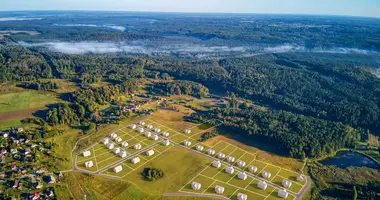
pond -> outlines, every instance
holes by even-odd
[[[330,158],[320,161],[323,165],[330,166],[335,166],[340,168],[353,167],[363,167],[376,168],[380,168],[380,165],[371,159],[359,153],[354,152],[350,151],[341,151],[337,153],[335,157]]]

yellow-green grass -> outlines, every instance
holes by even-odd
[[[257,160],[255,160],[249,165],[256,166],[258,168],[256,174],[258,174],[263,170],[265,169],[268,164],[262,162]]]
[[[239,189],[231,185],[225,184],[224,182],[216,181],[205,191],[205,193],[210,194],[218,195],[217,194],[215,191],[215,187],[218,186],[216,185],[224,187],[224,192],[219,196],[223,196],[228,198],[232,196],[232,195]]]
[[[236,162],[243,156],[245,156],[243,155],[247,153],[246,152],[238,148],[235,149],[235,150],[231,152],[228,156],[233,156],[235,158],[235,162]]]
[[[12,93],[2,94],[0,96],[0,113],[5,112],[9,112],[21,110],[25,110],[35,108],[44,108],[46,105],[51,104],[59,102],[58,101],[54,94],[46,92],[27,91],[23,91],[23,92]]]
[[[267,198],[267,200],[284,200],[284,198],[279,197],[278,195],[278,191],[276,188]],[[288,200],[292,200],[296,198],[295,197],[291,195],[287,195],[289,196],[285,199]]]
[[[188,135],[194,135],[202,132],[207,130],[208,129],[212,128],[214,125],[210,123],[206,122],[204,123],[199,125],[191,128],[188,130],[191,130],[191,133]]]
[[[294,192],[297,193],[301,190],[303,186],[297,183],[298,182],[293,182],[292,180],[292,184],[290,188],[286,188],[286,189]],[[279,176],[275,176],[277,177],[273,177],[275,178],[270,181],[274,183],[277,185],[282,186],[282,182],[285,178]]]
[[[95,154],[94,153],[93,148],[91,148],[87,150],[91,152],[91,155],[87,157],[84,157],[82,153],[77,156],[77,162],[79,162],[83,160],[87,160],[94,157]]]
[[[228,144],[223,142],[219,142],[221,143],[218,143],[214,145],[213,144],[211,148],[217,152],[215,153],[219,153],[220,152],[227,147],[231,145]],[[208,145],[208,143],[203,143],[206,145]]]
[[[182,188],[181,191],[190,192],[202,193],[206,191],[208,187],[210,187],[215,181],[216,180],[203,176],[197,176],[195,179],[185,185],[186,186]],[[200,190],[196,190],[198,191],[192,189],[192,182],[196,182],[201,184],[201,186]]]
[[[226,173],[225,170],[226,167],[222,166],[219,168],[221,168],[220,172],[213,176],[213,178],[223,182],[227,182],[231,180],[232,180],[232,179],[237,173],[236,169],[234,172],[235,173],[230,174]]]
[[[19,120],[13,120],[11,121],[1,121],[0,124],[0,130],[3,129],[5,129],[13,127],[18,127],[22,125],[21,121]]]
[[[178,135],[174,135],[168,138],[170,139],[170,140],[176,143],[182,143],[184,141],[190,139],[184,135],[180,134],[176,134]]]
[[[223,173],[224,168],[222,167],[218,168],[214,167],[210,164],[209,168],[208,166],[204,171],[202,171],[201,175],[203,175],[209,177],[213,177],[217,174],[219,173]]]
[[[270,172],[271,174],[271,178],[274,178],[281,169],[282,168],[272,165],[268,165],[268,166],[264,168],[264,171]]]
[[[244,156],[243,156],[239,159],[245,162],[246,162],[246,166],[245,166],[248,170],[247,166],[248,168],[251,162],[252,163],[253,160],[254,162],[255,156],[253,154],[248,153],[244,154]]]
[[[237,147],[234,147],[236,146],[225,144],[229,146],[227,146],[220,151],[218,153],[220,152],[225,154],[226,156],[225,160],[229,155],[231,155],[236,149],[237,151]],[[235,160],[237,159],[235,156]]]
[[[137,169],[142,166],[147,162],[149,161],[145,158],[140,155],[142,154],[135,156],[123,162],[123,165],[128,166],[128,167],[133,169],[133,170]],[[140,158],[140,162],[135,164],[132,163],[132,159],[138,157]],[[157,155],[153,156],[149,159],[153,159],[157,157]],[[145,155],[145,152],[144,153]]]
[[[246,190],[239,189],[230,199],[233,200],[237,200],[237,196],[239,192],[240,193],[247,195],[247,199],[262,200],[266,199],[266,197],[264,197],[255,193],[249,192]]]
[[[236,186],[241,187],[239,188],[244,188],[250,184],[253,180],[253,178],[249,177],[246,178],[246,180],[242,180],[238,178],[238,175],[235,175],[228,183],[233,185]]]
[[[263,190],[257,187],[257,185],[259,181],[255,179],[245,188],[245,189],[252,192],[266,196],[268,196],[275,188],[269,185],[268,184],[266,190]]]
[[[114,165],[116,166],[110,168],[105,171],[104,171],[100,174],[104,174],[114,176],[121,178],[125,176],[133,171],[133,169],[132,169],[128,166],[123,163],[122,163],[118,165]],[[114,167],[119,166],[119,165],[122,166],[122,171],[121,171],[117,173],[114,172]]]
[[[296,182],[301,185],[305,185],[306,184],[305,180],[304,182],[301,182],[297,181],[297,179],[298,173],[283,169],[278,173],[278,176],[280,176],[291,181]]]
[[[168,146],[164,146],[164,145],[160,143],[161,144],[156,145],[154,148],[155,150],[161,153],[163,152],[169,148],[173,146],[173,144],[169,144]]]
[[[117,155],[113,154],[115,155],[108,155],[110,156],[106,159],[99,161],[98,160],[97,158],[97,162],[96,164],[99,170],[114,164],[114,163],[118,161],[122,158]]]

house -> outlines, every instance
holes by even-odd
[[[238,193],[237,198],[239,200],[247,200],[247,195],[242,193]]]
[[[108,144],[107,145],[108,150],[109,149],[113,149],[114,147],[114,143],[110,143]]]
[[[40,198],[40,194],[38,193],[34,193],[30,195],[29,194],[29,199],[34,200],[36,200]]]
[[[244,172],[239,172],[238,174],[238,178],[242,180],[246,180],[247,178],[247,174]]]
[[[123,151],[119,153],[119,156],[123,158],[127,156],[127,152],[125,151]]]
[[[147,126],[148,129],[153,129],[153,125],[150,124],[148,125]]]
[[[151,135],[151,132],[146,132],[145,135],[147,137],[151,137],[152,133]]]
[[[123,169],[121,165],[118,166],[113,169],[113,171],[116,173],[118,173],[122,171]]]
[[[221,166],[221,162],[217,160],[214,160],[212,163],[213,166],[217,168],[220,168]]]
[[[147,156],[151,156],[154,155],[154,150],[151,149],[147,151],[146,154]]]
[[[138,128],[138,132],[141,133],[145,132],[144,131],[144,128]]]
[[[267,178],[266,179],[271,177],[271,173],[264,171],[262,171],[261,174],[263,178]]]
[[[133,164],[136,164],[140,162],[140,158],[138,157],[133,158],[131,161]]]
[[[168,132],[164,132],[161,134],[165,137],[168,137],[169,135],[169,133]]]
[[[8,133],[4,133],[3,136],[5,138],[6,138],[10,135]]]
[[[140,121],[139,124],[141,125],[145,125],[145,122],[144,121]]]
[[[288,197],[288,192],[285,190],[279,190],[278,192],[278,196],[285,199]]]
[[[191,130],[187,129],[189,130],[185,130],[186,135],[187,134],[190,134],[191,132]]]
[[[48,177],[48,181],[50,181],[47,183],[52,184],[56,183],[56,180],[54,176],[53,175],[49,175]]]
[[[15,154],[19,151],[16,149],[12,149],[9,151],[13,154]]]
[[[159,133],[161,130],[162,129],[156,128],[155,127],[154,132]]]
[[[133,125],[130,125],[131,130],[132,129],[136,129],[137,128],[136,124],[131,124]]]
[[[2,155],[7,154],[7,150],[6,149],[2,149],[0,153]]]
[[[152,140],[157,141],[159,139],[158,135],[153,135],[151,138]]]
[[[110,134],[110,136],[113,140],[114,139],[119,136],[117,134],[113,132],[113,133]]]
[[[23,186],[23,183],[19,183],[18,190],[22,190]]]
[[[219,159],[224,159],[226,155],[222,153],[218,153],[217,156]]]
[[[127,147],[129,145],[128,142],[124,141],[123,143],[122,141],[122,147]]]
[[[196,145],[196,150],[201,151],[205,148],[201,145]]]
[[[91,152],[89,151],[84,151],[83,154],[84,157],[87,157],[91,155]]]
[[[17,167],[13,165],[12,164],[11,169],[12,171],[16,171],[17,169]]]
[[[18,180],[15,180],[12,187],[15,188],[17,188],[19,184]]]
[[[215,150],[211,149],[208,149],[207,152],[209,155],[215,155]]]
[[[292,184],[292,182],[288,180],[284,180],[283,179],[282,184],[285,188],[290,188]]]
[[[248,167],[249,171],[253,173],[256,173],[258,169],[256,166],[251,165],[251,166]]]
[[[142,148],[141,144],[137,144],[135,145],[134,146],[135,151],[136,150],[140,150]]]
[[[257,185],[257,187],[263,190],[266,190],[267,186],[268,186],[266,182],[264,181],[259,181]]]
[[[23,128],[18,128],[17,131],[18,132],[20,133],[24,131]]]
[[[103,138],[102,143],[105,145],[109,144],[109,138]]]
[[[230,162],[231,163],[235,161],[235,158],[231,156],[228,156],[227,158],[227,162]]]
[[[237,164],[239,167],[244,167],[246,164],[247,163],[241,160],[239,160],[238,159]]]
[[[296,179],[298,180],[296,181],[303,182],[305,181],[305,179],[304,175],[300,174],[298,174]]]
[[[85,163],[85,167],[87,168],[91,168],[93,165],[93,161],[88,161],[86,162]]]
[[[115,154],[119,154],[120,152],[120,148],[114,148],[113,151]]]
[[[225,172],[229,174],[233,174],[234,172],[234,168],[230,166],[226,168],[225,171]]]
[[[184,141],[184,145],[186,146],[190,146],[191,144],[191,142],[189,141]]]
[[[163,140],[162,143],[164,146],[169,146],[170,145],[170,141],[168,140]]]
[[[36,189],[40,189],[43,188],[43,184],[40,183],[42,182],[38,182],[38,185],[37,183]]]
[[[122,142],[122,138],[120,137],[118,137],[114,140],[119,143]]]
[[[222,194],[224,191],[224,187],[217,185],[215,187],[215,192],[218,194]]]
[[[29,148],[26,148],[24,154],[27,155],[31,153],[31,148],[27,147]]]
[[[201,184],[196,182],[192,182],[192,184],[191,185],[193,190],[200,190],[201,186]]]

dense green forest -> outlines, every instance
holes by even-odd
[[[155,85],[158,89],[159,89],[166,95],[189,95],[194,96],[199,98],[206,97],[207,97],[209,92],[208,88],[207,88],[201,84],[195,82],[189,81],[176,81],[172,82],[164,83],[159,83]]]

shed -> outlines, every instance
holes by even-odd
[[[235,158],[231,156],[228,156],[227,158],[227,162],[230,162],[231,163],[235,161]]]
[[[259,181],[257,185],[257,187],[263,190],[266,190],[267,186],[268,186],[266,182],[264,181]]]
[[[266,171],[262,171],[261,174],[263,178],[267,178],[266,179],[271,177],[271,173],[270,173]]]
[[[127,152],[125,151],[121,151],[119,154],[119,156],[123,158],[127,156]]]
[[[238,193],[237,198],[239,200],[247,200],[247,195],[242,193]]]
[[[165,137],[168,137],[169,135],[169,133],[168,132],[164,132],[161,134]]]
[[[118,166],[113,169],[113,171],[116,173],[118,173],[122,171],[123,169],[121,165]]]
[[[146,132],[145,135],[147,137],[151,137],[152,133],[151,135],[151,132]]]
[[[114,147],[114,143],[108,143],[107,148],[109,149],[113,149]]]
[[[288,180],[284,179],[282,182],[282,185],[286,188],[290,188],[292,184],[292,182]]]
[[[150,138],[155,141],[157,141],[159,139],[158,135],[154,134],[156,135],[154,135]]]
[[[246,180],[247,178],[247,174],[244,172],[239,172],[238,174],[238,178],[242,180]]]
[[[252,166],[248,166],[250,167],[248,168],[250,172],[255,173],[257,172],[258,168],[256,166],[250,165]]]
[[[278,196],[285,199],[288,197],[288,192],[285,190],[279,190],[278,192]]]
[[[123,143],[122,141],[122,147],[127,147],[129,145],[128,142],[124,141]]]
[[[138,157],[133,158],[131,161],[133,164],[136,164],[140,162],[140,158]]]
[[[114,148],[113,151],[115,154],[119,154],[120,152],[120,148]]]
[[[221,162],[217,160],[214,160],[212,163],[213,166],[217,168],[220,168],[221,166]]]
[[[226,155],[220,152],[221,153],[218,153],[217,157],[220,159],[224,159]]]
[[[119,143],[122,142],[122,138],[120,137],[118,137],[114,140]]]
[[[155,155],[153,154],[155,153],[153,149],[149,149],[151,150],[146,151],[146,155],[149,156]]]
[[[224,191],[224,187],[217,185],[215,187],[215,192],[218,194],[222,194]]]
[[[102,141],[103,144],[106,145],[109,143],[109,138],[103,138]]]
[[[234,172],[234,168],[230,166],[226,168],[225,171],[225,172],[229,174],[233,174]]]
[[[211,149],[208,149],[207,152],[209,155],[215,155],[215,150]]]
[[[84,157],[87,157],[91,155],[91,152],[89,151],[84,151],[83,154]]]
[[[191,185],[193,190],[199,190],[201,188],[201,184],[196,182],[192,182],[192,184]]]
[[[145,132],[144,131],[144,128],[140,128],[142,127],[138,128],[138,132],[141,133]]]
[[[154,132],[159,133],[161,130],[162,129],[156,128],[155,127]]]
[[[305,179],[304,175],[300,174],[298,174],[296,179],[298,180],[296,181],[303,182],[305,181]]]
[[[196,150],[201,151],[205,148],[201,145],[196,145]]]
[[[88,161],[86,162],[85,163],[85,167],[87,168],[91,168],[93,165],[93,161]]]
[[[191,132],[191,130],[187,129],[189,130],[185,130],[186,135],[187,134],[190,134]]]
[[[169,146],[170,145],[170,141],[168,140],[163,140],[162,143],[164,146]]]
[[[147,126],[148,129],[153,129],[153,125],[150,124],[148,125]]]
[[[117,138],[119,136],[117,134],[113,132],[113,133],[110,134],[110,137],[113,139]]]
[[[184,141],[184,145],[186,146],[190,146],[191,144],[191,142],[189,141]]]
[[[140,121],[139,124],[141,125],[145,125],[145,121]]]
[[[141,144],[137,144],[135,145],[134,146],[135,151],[136,150],[140,150],[142,148]]]
[[[238,159],[237,164],[239,167],[244,167],[246,164],[246,162],[241,160],[239,160]]]
[[[136,124],[131,124],[133,125],[130,125],[131,130],[132,129],[136,129],[137,128]]]

